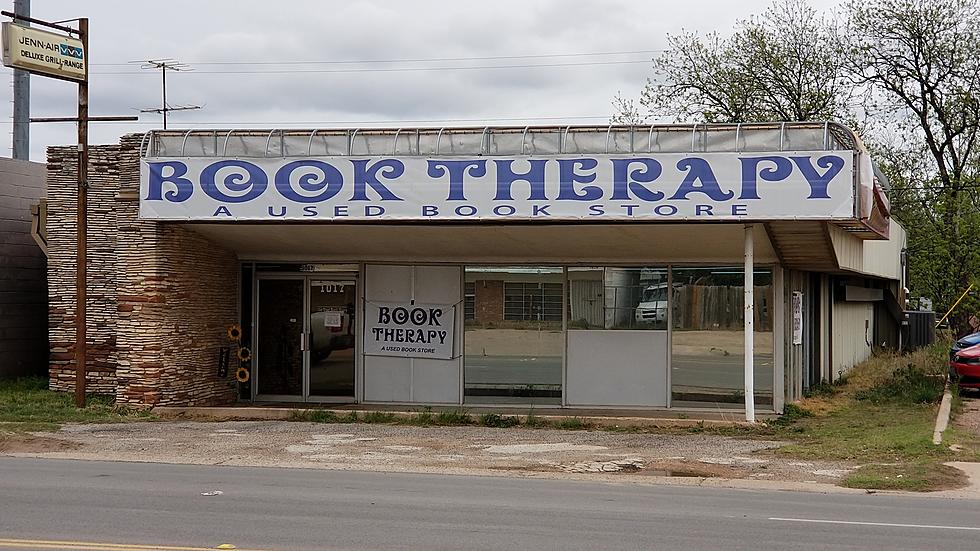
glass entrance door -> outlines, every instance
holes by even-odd
[[[354,280],[328,277],[322,278],[310,278],[309,287],[310,336],[309,357],[309,399],[326,398],[353,397],[355,377],[356,284]]]
[[[333,276],[324,274],[315,276],[264,276],[257,279],[255,354],[254,367],[255,399],[269,401],[353,402],[355,394],[357,278],[351,274]]]
[[[304,396],[305,317],[304,298],[305,278],[292,278],[288,279],[258,279],[257,284],[257,332],[255,356],[255,381],[257,398],[268,400],[301,400]]]

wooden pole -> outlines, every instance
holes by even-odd
[[[86,330],[87,316],[87,222],[88,160],[88,75],[89,59],[88,36],[88,18],[79,18],[79,34],[85,58],[85,79],[78,83],[78,152],[77,175],[77,238],[76,261],[76,332],[75,355],[76,364],[75,387],[75,405],[80,408],[86,406],[86,374],[87,352]]]

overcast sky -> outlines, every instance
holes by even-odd
[[[160,71],[144,71],[134,61],[172,57],[194,70],[168,74],[168,105],[202,105],[200,110],[171,113],[169,128],[297,128],[377,126],[403,127],[496,124],[604,124],[612,112],[610,101],[618,91],[635,98],[651,73],[649,60],[665,45],[665,35],[683,30],[728,33],[738,20],[764,11],[770,0],[689,0],[685,2],[650,0],[392,1],[209,0],[152,2],[140,0],[32,0],[32,16],[52,21],[84,16],[90,18],[90,114],[95,115],[136,115],[140,108],[160,107],[161,95]],[[35,75],[32,79],[32,116],[74,115],[76,102],[76,86]],[[32,160],[44,161],[46,146],[75,143],[74,124],[34,123],[31,130]],[[91,143],[112,143],[122,134],[162,127],[160,115],[143,113],[138,123],[92,123]],[[3,134],[0,156],[10,156],[12,93],[10,85],[0,87],[5,111],[0,119]],[[812,0],[817,9],[833,8],[835,0]],[[4,66],[2,78],[12,81],[12,71]],[[12,12],[13,0],[0,0]]]

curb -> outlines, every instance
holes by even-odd
[[[267,407],[210,407],[164,406],[151,410],[163,419],[176,419],[206,421],[241,421],[245,420],[288,421],[296,414],[311,412],[329,412],[341,418],[355,410],[359,415],[374,413],[392,414],[396,419],[409,419],[419,416],[419,411],[324,409]],[[619,417],[578,415],[571,413],[567,415],[540,414],[534,416],[541,420],[553,422],[574,419],[600,428],[621,427],[676,428],[705,427],[757,427],[761,424],[744,421],[703,419],[624,416]],[[515,414],[510,416],[517,417],[525,422],[527,415]],[[471,416],[479,414],[470,412]]]
[[[951,413],[951,401],[952,397],[950,387],[949,380],[947,379],[942,399],[937,416],[933,436],[933,445],[941,445],[943,433],[947,429]]]

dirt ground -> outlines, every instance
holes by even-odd
[[[141,422],[121,424],[69,424],[56,433],[33,433],[0,439],[0,455],[79,459],[251,466],[268,466],[404,472],[513,475],[518,476],[598,476],[637,477],[662,476],[768,480],[804,483],[835,483],[857,466],[838,462],[798,461],[777,457],[765,452],[780,446],[780,441],[742,440],[707,434],[668,435],[514,428],[504,429],[477,427],[426,427],[374,424],[327,424],[273,421],[230,421],[226,422]]]
[[[980,391],[972,390],[963,390],[961,394],[963,410],[957,414],[954,423],[958,428],[976,435],[980,437]]]

